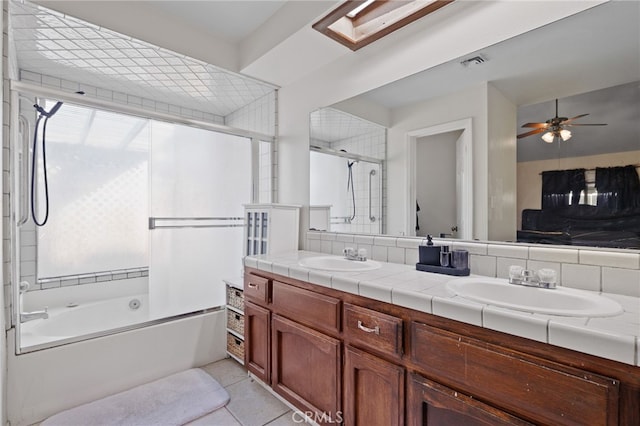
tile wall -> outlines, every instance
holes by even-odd
[[[277,96],[276,91],[225,117],[129,95],[114,91],[27,71],[22,69],[19,74],[23,80],[40,85],[70,91],[83,90],[88,96],[126,105],[130,105],[154,112],[161,112],[179,117],[206,121],[218,124],[224,124],[245,130],[275,135],[276,130],[275,115]],[[35,225],[30,221],[20,229],[21,250],[20,257],[20,272],[23,279],[33,284],[30,291],[121,279],[132,276],[148,276],[147,267],[124,271],[113,271],[87,276],[59,277],[36,281],[37,255],[36,243],[37,239]],[[10,156],[9,143],[10,139],[9,114],[9,82],[7,69],[10,62],[7,57],[7,37],[5,24],[3,65],[5,70],[4,89],[4,112],[3,129],[4,133],[3,160],[3,196],[4,262],[3,269],[6,324],[10,327],[11,285],[11,275],[10,212]],[[277,166],[276,161],[275,143],[261,144],[260,156],[271,156],[271,165],[267,162],[260,162],[267,165],[268,170],[261,170],[261,198],[270,201],[277,197],[275,184],[266,185],[264,180],[275,182]],[[7,16],[5,3],[5,21]]]
[[[599,249],[583,247],[525,245],[517,243],[475,242],[460,242],[453,240],[443,240],[433,239],[436,245],[448,244],[454,248],[467,249],[470,254],[470,268],[472,274],[494,277],[508,278],[509,265],[520,265],[529,269],[552,268],[558,273],[558,285],[574,288],[636,297],[640,297],[640,252],[621,249]],[[418,262],[418,247],[424,240],[419,238],[364,235],[309,231],[306,236],[306,250],[341,256],[344,247],[365,248],[372,260],[412,265]]]
[[[225,118],[220,116],[209,113],[156,101],[111,90],[46,75],[26,70],[20,70],[20,80],[41,86],[59,89],[70,92],[84,91],[86,96],[109,101],[124,105],[134,106],[148,111],[174,115],[179,117],[204,121],[216,124],[225,124]]]
[[[224,124],[231,127],[247,130],[268,135],[275,135],[276,117],[276,109],[277,91],[272,91],[266,95],[228,115],[224,117]]]
[[[384,189],[386,185],[386,174],[383,162],[381,167],[377,165],[358,161],[353,167],[353,174],[356,204],[356,217],[349,224],[335,217],[331,222],[331,230],[338,232],[352,232],[376,234],[385,232],[384,226],[386,214],[386,193]],[[311,145],[357,153],[363,156],[384,160],[386,153],[386,131],[378,129],[372,132],[351,137],[330,143],[319,139],[311,139]],[[376,169],[377,175],[372,177],[372,186],[382,185],[382,190],[372,192],[371,209],[378,220],[374,221],[369,221],[369,173],[372,168]],[[350,193],[342,191],[346,199],[344,205],[350,206],[352,202]],[[379,174],[382,168],[382,180]],[[382,215],[383,221],[379,220]]]
[[[11,327],[11,309],[10,309],[12,297],[11,286],[11,255],[10,204],[10,195],[9,191],[10,187],[10,136],[11,132],[9,116],[10,116],[10,104],[9,79],[10,75],[8,52],[8,2],[3,2],[2,6],[3,32],[3,46],[2,50],[3,54],[2,62],[3,72],[3,103],[2,107],[3,113],[2,121],[3,141],[3,162],[2,166],[3,174],[3,193],[2,195],[3,215],[2,219],[3,223],[3,281],[4,303],[5,326],[7,329]]]
[[[26,70],[19,70],[20,79],[33,84],[60,89],[71,92],[84,91],[86,96],[97,98],[125,105],[134,106],[145,110],[167,114],[182,118],[198,120],[263,134],[275,138],[277,130],[277,91],[274,91],[243,107],[225,117],[209,113],[156,101],[98,87],[49,76]],[[268,188],[269,194],[261,194],[262,198],[271,197],[269,202],[277,200],[277,142],[273,142],[271,149],[271,168],[269,172],[272,184]],[[261,172],[261,176],[268,175]]]
[[[42,289],[42,290],[76,285],[100,283],[101,282],[121,280],[134,278],[145,277],[149,276],[149,271],[148,267],[142,267],[138,268],[133,268],[99,272],[79,275],[72,275],[57,277],[38,279],[37,283],[33,289]]]

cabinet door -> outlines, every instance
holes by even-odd
[[[284,318],[274,314],[272,321],[272,388],[302,411],[313,413],[313,420],[321,424],[333,424],[341,422],[341,348],[340,341]]]
[[[470,397],[415,374],[410,374],[407,396],[407,426],[446,426],[450,425],[483,426],[532,425],[532,424],[476,400]]]
[[[619,381],[572,367],[564,366],[441,329],[414,321],[411,326],[411,357],[415,365],[431,377],[437,377],[439,382],[485,401],[536,423],[552,425],[618,425]]]
[[[391,363],[354,348],[347,346],[345,350],[345,376],[344,380],[345,388],[345,426],[372,426],[376,425],[385,426],[399,426],[404,425],[404,368]]]
[[[244,326],[245,348],[245,366],[260,379],[266,383],[269,383],[270,375],[270,314],[268,310],[249,302],[245,302],[245,322]]]

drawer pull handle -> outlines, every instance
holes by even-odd
[[[358,328],[363,331],[367,333],[374,333],[377,335],[381,334],[380,333],[380,329],[379,326],[375,326],[374,328],[370,328],[363,325],[362,321],[358,320],[357,325]]]
[[[259,285],[257,284],[252,283],[248,283],[248,287],[252,289],[258,289]]]

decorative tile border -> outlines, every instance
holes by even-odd
[[[98,272],[94,273],[56,277],[52,277],[39,279],[35,288],[30,289],[30,291],[41,290],[77,285],[89,284],[142,277],[149,276],[149,267],[142,267]]]

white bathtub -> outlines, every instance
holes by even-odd
[[[114,332],[120,329],[147,322],[151,320],[148,314],[148,298],[146,294],[137,294],[99,301],[78,303],[74,301],[67,306],[48,308],[49,318],[32,320],[21,324],[20,345],[23,351],[41,348],[53,342],[60,344],[95,336],[105,332]]]
[[[66,337],[73,334],[90,333],[99,322],[99,328],[122,326],[118,317],[122,316],[139,323],[144,312],[143,308],[136,312],[127,311],[130,296],[101,303],[89,303],[73,308],[52,309],[50,320],[35,320],[25,324],[30,331],[23,336],[23,352],[17,355],[11,348],[15,347],[16,337],[14,327],[7,332],[8,362],[7,381],[7,418],[11,425],[20,426],[37,423],[60,411],[110,395],[182,370],[200,366],[222,359],[226,356],[226,315],[224,309],[207,312],[125,328],[120,327],[98,336],[90,335]],[[24,338],[50,341],[25,347]],[[127,314],[115,314],[108,305],[113,305]]]

